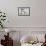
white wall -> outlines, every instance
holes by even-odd
[[[0,8],[2,11],[6,12],[7,18],[8,19],[8,22],[6,23],[6,27],[13,27],[13,28],[10,28],[13,31],[14,30],[14,31],[20,31],[20,36],[29,33],[30,34],[31,31],[46,31],[46,0],[27,0],[24,2],[22,0],[0,0]],[[31,7],[30,11],[31,10],[30,16],[18,16],[18,7],[22,7],[25,6],[25,7]],[[21,27],[21,28],[15,28],[15,27]],[[17,38],[18,38],[18,35],[16,34]],[[23,28],[24,27],[24,28]],[[9,28],[8,28],[9,29]],[[36,33],[37,33],[37,32]],[[46,32],[45,32],[46,33]],[[18,39],[17,40],[18,40]]]
[[[25,2],[21,0],[0,0],[0,9],[6,12],[6,13],[8,20],[7,24],[5,25],[8,27],[46,27],[46,0],[26,0]],[[32,7],[30,9],[31,11],[30,16],[18,16],[18,7],[24,7],[22,6],[28,7]]]

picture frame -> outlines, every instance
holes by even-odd
[[[18,7],[18,16],[30,16],[30,7]]]

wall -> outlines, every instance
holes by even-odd
[[[20,0],[0,0],[0,9],[5,12],[6,12],[8,22],[5,23],[5,26],[8,27],[9,30],[9,28],[13,30],[12,31],[14,30],[17,31],[22,31],[20,32],[23,36],[23,34],[27,33],[26,34],[29,32],[34,31],[46,31],[46,7],[45,3],[46,5],[46,0],[28,0],[24,1]],[[24,7],[22,6],[29,7],[30,7],[31,12],[30,15],[31,16],[18,16],[18,7]],[[24,33],[23,32],[23,31],[27,31]],[[17,35],[17,34],[16,33],[16,35]],[[45,32],[45,33],[46,33],[46,32]]]
[[[7,17],[8,21],[6,25],[8,27],[46,27],[46,7],[45,3],[46,5],[46,0],[28,0],[24,1],[20,0],[0,0],[0,8],[1,10],[6,12]],[[18,16],[18,7],[24,7],[22,6],[29,7],[30,7],[31,12],[30,15],[31,16]]]

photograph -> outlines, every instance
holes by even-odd
[[[18,16],[30,16],[30,7],[18,7]]]

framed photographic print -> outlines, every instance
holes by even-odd
[[[18,16],[30,16],[30,7],[18,7]]]

